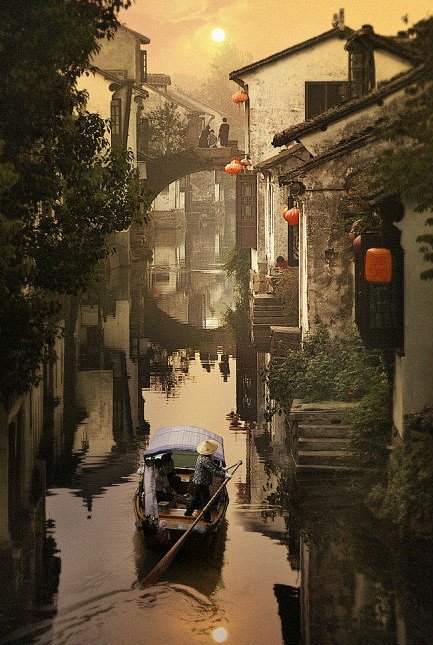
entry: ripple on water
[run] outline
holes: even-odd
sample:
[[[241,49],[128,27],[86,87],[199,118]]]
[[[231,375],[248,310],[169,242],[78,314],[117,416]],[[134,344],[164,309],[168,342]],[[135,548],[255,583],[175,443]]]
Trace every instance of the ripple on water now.
[[[37,645],[80,645],[87,643],[106,645],[123,645],[127,643],[139,643],[143,645],[165,645],[170,642],[180,645],[201,645],[209,642],[211,632],[224,622],[224,615],[214,602],[194,589],[184,585],[162,582],[145,589],[139,587],[127,590],[119,590],[93,598],[60,611],[52,620],[44,620],[12,634],[1,644],[20,645],[33,643]]]

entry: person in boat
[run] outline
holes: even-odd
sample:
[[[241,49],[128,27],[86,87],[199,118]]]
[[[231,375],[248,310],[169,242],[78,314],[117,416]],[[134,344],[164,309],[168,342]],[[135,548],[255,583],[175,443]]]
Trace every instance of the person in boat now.
[[[175,492],[170,483],[166,473],[164,471],[161,456],[158,455],[158,457],[155,461],[154,469],[155,475],[156,494],[156,498],[158,502],[165,501],[172,501]]]
[[[158,519],[158,509],[156,492],[155,469],[154,470],[155,461],[153,457],[149,457],[144,460],[144,491],[145,513],[147,517]]]
[[[163,473],[167,476],[168,482],[174,491],[178,493],[180,492],[181,482],[181,477],[175,474],[175,467],[171,452],[168,452],[161,455],[160,462]]]
[[[191,516],[194,510],[198,508],[204,508],[210,499],[210,487],[213,476],[223,478],[227,476],[225,470],[214,463],[214,454],[218,447],[218,442],[208,439],[199,443],[197,447],[197,451],[199,455],[196,462],[195,469],[192,479],[194,486],[192,497],[188,504],[184,516]],[[212,517],[209,508],[203,516],[204,521],[210,523]]]

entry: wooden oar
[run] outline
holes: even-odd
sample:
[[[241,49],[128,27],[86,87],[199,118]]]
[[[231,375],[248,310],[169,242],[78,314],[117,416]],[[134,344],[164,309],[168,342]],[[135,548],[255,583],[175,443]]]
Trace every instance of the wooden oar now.
[[[220,486],[212,497],[196,518],[189,529],[183,534],[145,578],[142,584],[144,586],[154,584],[157,582],[160,576],[168,567],[195,526],[200,520],[203,515],[211,505],[218,495],[227,484],[237,469],[242,463],[241,459],[236,464],[232,474],[230,477],[226,477]]]

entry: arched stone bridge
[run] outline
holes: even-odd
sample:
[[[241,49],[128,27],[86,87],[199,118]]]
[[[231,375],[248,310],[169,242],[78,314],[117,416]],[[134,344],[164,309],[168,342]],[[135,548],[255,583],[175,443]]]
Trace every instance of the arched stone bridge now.
[[[209,170],[223,170],[224,166],[229,163],[232,157],[242,158],[245,152],[238,150],[237,142],[233,141],[231,146],[219,148],[192,148],[181,152],[164,155],[157,158],[146,161],[146,168],[147,182],[149,186],[160,192],[171,183],[188,175],[197,172]]]

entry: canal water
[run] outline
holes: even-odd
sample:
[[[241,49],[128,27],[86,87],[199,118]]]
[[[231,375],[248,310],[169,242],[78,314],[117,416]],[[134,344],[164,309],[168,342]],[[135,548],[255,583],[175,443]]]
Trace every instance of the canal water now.
[[[373,520],[359,498],[359,483],[349,478],[297,477],[286,443],[284,419],[265,420],[265,392],[260,373],[268,359],[247,343],[235,341],[221,328],[226,307],[234,304],[235,292],[220,263],[234,236],[206,219],[200,226],[182,223],[168,229],[155,224],[150,237],[153,261],[148,269],[139,258],[132,268],[113,270],[101,290],[80,303],[76,372],[74,378],[72,441],[49,473],[46,503],[46,568],[39,601],[26,608],[26,620],[10,620],[11,630],[0,643],[67,645],[209,645],[218,641],[233,645],[334,645],[347,643],[417,645],[431,641],[431,554],[421,545],[402,546],[392,541],[384,528]],[[223,436],[227,463],[243,462],[228,486],[230,500],[226,520],[214,545],[197,551],[182,550],[157,584],[146,586],[142,583],[162,554],[147,550],[135,527],[132,503],[143,453],[156,428],[180,424],[198,425]],[[234,409],[240,414],[240,424],[234,428],[226,416]]]

